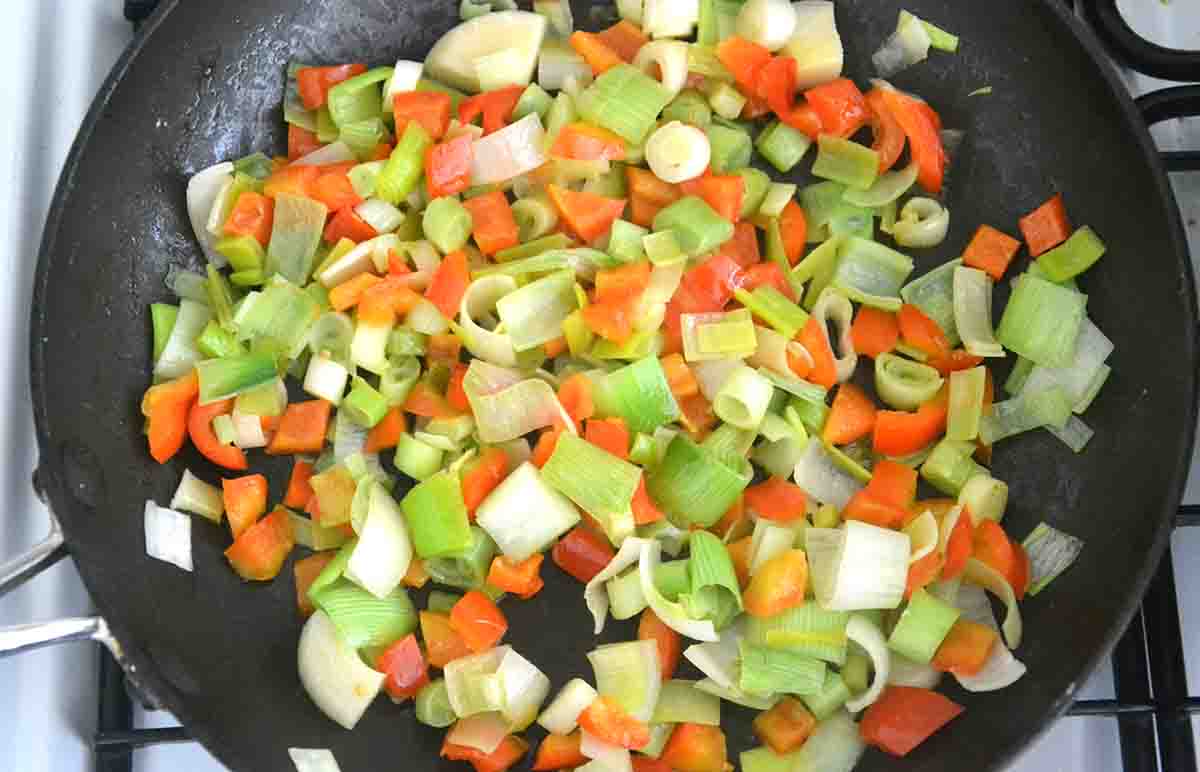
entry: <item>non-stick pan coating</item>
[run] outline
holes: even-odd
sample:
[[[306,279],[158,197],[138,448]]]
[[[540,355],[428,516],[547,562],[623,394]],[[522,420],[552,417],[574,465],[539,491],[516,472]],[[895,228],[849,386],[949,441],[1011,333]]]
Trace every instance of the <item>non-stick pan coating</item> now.
[[[132,674],[233,770],[290,770],[286,747],[332,747],[344,770],[458,768],[436,757],[443,732],[418,726],[410,708],[380,698],[354,732],[343,731],[319,713],[298,685],[295,657],[298,630],[290,563],[272,584],[242,584],[222,559],[228,533],[198,520],[193,528],[196,571],[190,574],[144,556],[141,510],[147,497],[166,503],[185,465],[212,482],[221,475],[190,450],[164,468],[148,459],[137,406],[150,372],[148,303],[169,298],[162,282],[169,266],[202,267],[184,210],[187,176],[215,162],[282,145],[280,103],[286,62],[389,64],[401,56],[417,60],[456,19],[458,2],[381,0],[215,0],[181,3],[154,18],[100,95],[71,154],[48,224],[37,276],[32,323],[32,372],[43,481],[88,588],[123,645]],[[1179,498],[1195,414],[1195,303],[1178,214],[1152,148],[1122,87],[1059,4],[1027,0],[1004,4],[918,0],[838,0],[837,13],[847,48],[847,73],[861,83],[871,76],[869,53],[891,32],[901,5],[963,36],[959,55],[938,54],[895,80],[929,99],[967,138],[952,171],[947,200],[953,219],[950,238],[937,250],[916,252],[920,272],[958,255],[980,222],[1016,233],[1016,219],[1061,190],[1078,224],[1092,224],[1109,244],[1108,255],[1084,279],[1091,315],[1116,344],[1113,378],[1086,417],[1098,434],[1079,457],[1043,432],[1007,441],[996,451],[996,474],[1012,485],[1007,528],[1020,537],[1043,519],[1088,541],[1077,566],[1024,608],[1027,634],[1019,653],[1030,674],[1004,692],[973,696],[950,692],[968,706],[964,716],[901,763],[870,751],[861,770],[998,769],[1053,720],[1127,622],[1167,540],[1169,518]],[[508,639],[561,685],[571,675],[591,676],[584,655],[594,644],[580,586],[549,566],[547,589],[532,602],[505,604],[511,623]],[[749,712],[725,706],[725,725],[734,753],[753,744]],[[611,623],[603,641],[632,638],[635,628]],[[272,493],[280,497],[283,469],[275,464]],[[967,96],[984,85],[994,89],[990,96]]]

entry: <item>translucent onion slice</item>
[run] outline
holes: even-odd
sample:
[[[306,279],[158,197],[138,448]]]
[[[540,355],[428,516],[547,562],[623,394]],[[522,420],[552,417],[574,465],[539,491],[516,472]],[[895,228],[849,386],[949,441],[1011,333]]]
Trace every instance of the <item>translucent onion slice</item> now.
[[[188,515],[166,508],[158,507],[153,501],[147,500],[144,510],[145,549],[148,556],[174,565],[186,571],[193,572],[193,562],[191,544],[191,519]]]
[[[476,714],[459,719],[447,733],[446,742],[479,750],[484,754],[492,754],[509,733],[509,724],[498,711]]]
[[[875,623],[861,614],[853,614],[849,619],[846,629],[847,638],[861,646],[867,653],[871,660],[874,674],[869,688],[862,694],[847,701],[846,706],[850,712],[857,713],[875,702],[879,697],[888,683],[891,655],[881,631]]]
[[[911,564],[930,554],[938,548],[940,534],[937,521],[932,512],[927,510],[902,529],[911,539],[911,555],[909,560]]]
[[[1019,680],[1026,672],[1026,666],[1014,656],[1008,647],[998,642],[993,647],[988,659],[981,670],[973,676],[955,675],[956,679],[963,688],[971,692],[982,692],[993,691],[1005,688]]]
[[[812,316],[820,323],[820,328],[828,341],[829,323],[834,323],[839,333],[839,339],[835,347],[830,340],[831,347],[838,355],[835,360],[839,382],[845,382],[852,376],[857,366],[858,358],[851,333],[854,311],[851,302],[844,296],[835,292],[827,291],[822,293],[812,311]]]
[[[881,528],[858,521],[847,521],[842,529],[808,528],[805,534],[810,570],[817,599],[823,608],[836,611],[847,611],[897,608],[902,600],[907,577],[911,544],[907,534]]]
[[[302,631],[298,646],[298,669],[301,683],[315,704],[331,719],[346,729],[353,729],[381,688],[387,676],[366,666],[356,651],[348,645],[326,613],[319,610],[309,618]]]
[[[981,561],[971,557],[968,561],[964,576],[966,581],[981,586],[1001,599],[1006,604],[1006,614],[1001,627],[1006,643],[1011,650],[1020,646],[1023,628],[1022,619],[1015,595],[1007,580],[992,568]]]
[[[942,673],[934,669],[931,665],[912,661],[902,655],[891,653],[890,668],[887,683],[891,685],[912,687],[928,689],[935,689],[941,680]]]
[[[550,733],[564,735],[572,733],[576,728],[579,715],[599,696],[595,689],[580,678],[574,678],[566,684],[551,703],[538,718],[538,723]]]
[[[312,749],[288,748],[288,754],[298,772],[342,772],[332,752],[328,749]]]
[[[385,598],[400,584],[412,561],[413,547],[405,520],[398,505],[382,484],[372,480],[365,480],[358,485],[368,487],[368,511],[361,528],[355,528],[360,538],[349,558],[344,574],[346,578],[362,587],[378,598]]]
[[[532,113],[517,121],[476,141],[473,145],[471,176],[473,185],[482,185],[503,182],[536,169],[547,161],[542,149],[545,143],[545,133],[539,117],[536,113]]]
[[[511,277],[500,273],[478,278],[470,284],[460,303],[459,323],[462,329],[463,344],[474,356],[502,367],[515,367],[517,363],[511,337],[505,333],[488,330],[477,323],[476,318],[493,311],[498,300],[517,289],[517,282]]]
[[[863,489],[864,485],[840,467],[817,438],[813,438],[808,442],[801,457],[794,470],[794,480],[806,493],[819,503],[831,504],[840,510],[844,508],[853,495]]]
[[[193,232],[209,263],[222,268],[228,261],[213,248],[217,238],[208,229],[208,222],[217,202],[222,199],[222,192],[227,192],[232,183],[234,170],[234,163],[226,161],[207,168],[194,175],[189,179],[186,192],[187,209]]]

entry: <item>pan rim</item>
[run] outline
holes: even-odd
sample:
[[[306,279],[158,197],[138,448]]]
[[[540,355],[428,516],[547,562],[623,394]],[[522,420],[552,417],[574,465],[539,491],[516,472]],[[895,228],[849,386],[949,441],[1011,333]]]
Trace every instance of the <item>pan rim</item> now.
[[[1115,616],[1094,655],[1083,662],[1079,676],[1040,715],[1036,724],[996,757],[993,769],[1004,769],[1042,737],[1071,704],[1074,694],[1103,658],[1109,655],[1135,615],[1169,544],[1173,521],[1186,484],[1200,407],[1196,366],[1200,359],[1197,341],[1199,317],[1194,273],[1181,214],[1163,162],[1141,114],[1095,33],[1057,0],[1038,0],[1059,24],[1061,33],[1068,33],[1078,43],[1100,75],[1109,95],[1120,109],[1126,131],[1132,134],[1141,157],[1155,175],[1155,186],[1166,211],[1174,258],[1182,265],[1191,323],[1183,333],[1188,348],[1190,405],[1184,431],[1180,433],[1165,511],[1158,512],[1153,543],[1141,568],[1135,574],[1130,588],[1134,590]],[[179,0],[164,0],[150,18],[146,20],[102,84],[82,122],[65,161],[49,208],[39,250],[32,297],[30,328],[30,381],[36,437],[39,451],[38,468],[44,482],[49,510],[66,511],[69,499],[59,473],[51,467],[53,456],[47,421],[50,410],[42,385],[47,373],[42,343],[47,317],[39,312],[45,298],[57,240],[79,165],[116,89],[156,32],[179,5]],[[121,665],[146,693],[172,712],[205,748],[224,763],[227,754],[202,719],[189,709],[142,647],[125,645]],[[119,619],[106,618],[118,643],[135,641]],[[106,610],[86,572],[80,573],[102,616]],[[70,547],[70,524],[63,526]]]

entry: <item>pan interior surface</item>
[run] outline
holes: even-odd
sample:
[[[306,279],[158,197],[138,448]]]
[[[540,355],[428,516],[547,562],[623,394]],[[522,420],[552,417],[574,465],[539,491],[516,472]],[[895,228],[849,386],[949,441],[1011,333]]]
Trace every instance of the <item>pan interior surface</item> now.
[[[170,267],[203,267],[186,215],[184,191],[188,175],[219,161],[283,147],[281,101],[287,62],[389,64],[400,58],[420,60],[438,36],[456,23],[458,3],[427,0],[215,0],[181,3],[151,23],[152,31],[92,112],[59,189],[39,264],[32,327],[35,408],[46,488],[87,586],[123,645],[131,673],[231,769],[257,771],[291,769],[286,747],[331,748],[344,770],[369,770],[397,764],[416,770],[461,768],[438,757],[443,731],[417,725],[411,707],[380,698],[352,733],[321,715],[299,685],[296,668],[297,619],[290,562],[271,584],[243,584],[222,558],[229,534],[200,520],[193,528],[194,574],[145,556],[141,516],[146,499],[167,503],[184,467],[213,482],[222,474],[189,448],[165,468],[147,457],[138,405],[150,371],[148,303],[169,299],[163,281]],[[862,84],[872,75],[869,55],[894,28],[900,5],[962,36],[959,55],[936,54],[894,81],[930,100],[949,126],[967,132],[952,169],[946,201],[952,215],[951,235],[938,249],[916,251],[917,274],[958,255],[980,223],[1015,233],[1017,219],[1060,190],[1078,224],[1092,224],[1108,244],[1108,254],[1082,281],[1091,317],[1116,342],[1113,378],[1085,418],[1098,433],[1078,457],[1042,431],[1007,441],[996,452],[995,474],[1012,486],[1007,529],[1020,538],[1042,519],[1088,542],[1078,564],[1047,591],[1023,604],[1027,635],[1019,653],[1030,673],[1009,690],[979,696],[948,689],[968,709],[954,724],[900,762],[870,750],[859,770],[998,769],[1050,722],[1128,621],[1167,538],[1169,517],[1178,501],[1194,417],[1195,305],[1177,212],[1131,107],[1057,8],[1026,0],[981,13],[978,4],[915,0],[844,0],[836,4],[849,75]],[[579,584],[548,567],[546,589],[531,602],[506,604],[510,643],[550,675],[556,689],[574,675],[592,676],[584,654],[598,643],[634,638],[635,623],[610,623],[600,641],[594,640]],[[751,712],[726,705],[723,716],[732,756],[754,744]],[[607,18],[577,5],[580,26],[598,28]],[[271,466],[273,502],[284,488],[286,468]],[[990,96],[968,96],[983,85],[993,88]]]

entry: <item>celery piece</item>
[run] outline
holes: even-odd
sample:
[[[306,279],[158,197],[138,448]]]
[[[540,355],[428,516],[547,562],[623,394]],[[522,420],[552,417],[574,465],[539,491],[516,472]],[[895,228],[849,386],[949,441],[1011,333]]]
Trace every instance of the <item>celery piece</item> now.
[[[825,610],[815,603],[807,603],[771,616],[763,617],[751,617],[747,620],[746,641],[754,645],[787,650],[806,657],[824,661],[839,666],[844,663],[847,653],[846,627],[849,617],[847,612]]]
[[[985,366],[978,366],[967,370],[952,372],[949,378],[948,415],[946,435],[949,439],[959,441],[973,441],[978,435],[982,413],[987,373]]]
[[[259,269],[263,267],[265,252],[259,241],[252,236],[226,236],[216,241],[213,248],[228,260],[234,272]]]
[[[807,152],[812,143],[812,139],[798,130],[779,121],[774,121],[757,137],[756,148],[775,168],[784,173],[791,171],[800,161]]]
[[[759,215],[769,218],[778,218],[786,207],[795,197],[797,190],[797,186],[793,184],[772,182],[766,193],[758,211]]]
[[[913,280],[900,289],[900,295],[904,302],[915,306],[938,325],[946,336],[950,345],[957,345],[961,339],[957,329],[954,312],[953,289],[955,269],[962,265],[961,259],[955,259],[941,265]]]
[[[562,233],[555,233],[520,244],[521,245],[497,252],[494,256],[495,261],[503,263],[540,255],[553,250],[567,249],[572,243],[570,237]]]
[[[315,256],[322,239],[328,211],[324,205],[310,198],[281,192],[275,199],[273,227],[267,253],[266,274],[277,272],[298,287],[306,283],[312,270]]]
[[[345,396],[339,408],[353,422],[368,429],[373,427],[381,421],[388,412],[388,403],[382,395],[364,379],[356,376],[353,381],[353,385],[349,394]]]
[[[1052,282],[1061,283],[1074,278],[1095,264],[1106,253],[1106,246],[1089,226],[1083,226],[1077,230],[1062,244],[1042,254],[1037,260],[1037,264]]]
[[[793,398],[789,404],[789,408],[793,409],[808,433],[812,435],[819,435],[822,431],[828,416],[829,408],[824,401],[824,395],[819,399]]]
[[[197,338],[195,344],[197,349],[208,358],[217,358],[240,355],[245,353],[245,349],[237,340],[236,336],[219,325],[216,320],[210,320]]]
[[[178,306],[161,303],[152,303],[150,307],[153,335],[153,358],[156,363],[166,346],[168,340],[175,325],[179,310]]]
[[[450,704],[445,679],[439,678],[425,685],[418,693],[415,698],[415,718],[424,725],[436,728],[447,728],[456,722],[458,718]]]
[[[706,528],[716,523],[736,500],[750,481],[750,476],[727,466],[710,450],[697,445],[686,436],[678,435],[669,443],[665,456],[657,466],[646,472],[647,492],[677,527],[687,527],[695,523]]]
[[[977,475],[988,474],[986,469],[974,461],[972,457],[976,447],[974,442],[965,442],[943,439],[934,448],[920,469],[920,475],[936,489],[949,496],[957,496],[967,481]]]
[[[1018,356],[1017,360],[1008,378],[1004,384],[1004,388],[1007,393],[1014,396],[1020,393],[1023,389],[1024,385],[1036,366],[1036,364],[1031,360]]]
[[[854,236],[847,236],[842,242],[838,263],[831,277],[830,286],[841,291],[851,300],[888,311],[898,311],[902,304],[899,294],[903,284],[913,270],[914,264],[911,258],[876,242]],[[867,221],[872,222],[871,217],[867,214]]]
[[[403,588],[397,588],[384,598],[378,598],[366,590],[344,579],[340,579],[314,593],[310,591],[310,597],[316,607],[327,614],[347,644],[353,648],[376,647],[385,646],[416,630],[417,614],[409,596]]]
[[[425,151],[432,143],[432,139],[418,121],[409,121],[404,132],[379,176],[376,185],[376,196],[393,205],[400,205],[417,186],[423,176]]]
[[[480,526],[470,526],[467,531],[468,547],[449,555],[425,560],[425,566],[433,581],[439,584],[466,590],[485,590],[486,577],[497,550],[495,542]]]
[[[578,98],[578,110],[585,120],[612,131],[633,144],[642,144],[661,112],[671,100],[671,93],[662,85],[638,69],[626,64],[619,64],[603,72]]]
[[[705,129],[711,146],[711,167],[714,174],[729,174],[749,164],[753,148],[750,136],[747,132],[713,123]]]
[[[706,91],[709,104],[713,112],[720,117],[730,120],[735,119],[739,116],[746,104],[746,98],[739,90],[729,83],[717,80],[707,82]]]
[[[671,230],[682,249],[690,256],[698,256],[711,251],[732,238],[734,231],[733,224],[716,213],[708,203],[696,196],[687,196],[660,210],[653,220],[653,229],[657,232]]]
[[[783,693],[803,696],[819,694],[824,686],[827,668],[824,662],[787,651],[757,646],[741,641],[740,648],[739,688],[744,692],[761,694],[766,693]]]
[[[323,105],[316,110],[316,133],[318,141],[323,144],[328,144],[336,141],[338,137],[339,131],[331,116],[328,105]]]
[[[1044,280],[1025,274],[1017,278],[997,331],[997,338],[1004,347],[1045,367],[1061,367],[1070,363],[1074,353],[1075,343],[1086,313],[1087,296]]]
[[[394,464],[399,471],[418,481],[429,480],[439,471],[442,465],[444,451],[417,439],[408,433],[403,433],[397,442],[394,459]]]
[[[378,117],[382,97],[380,89],[382,83],[393,75],[393,67],[377,67],[334,85],[327,93],[327,103],[331,119],[339,128],[355,122]]]
[[[460,555],[469,551],[475,543],[463,500],[461,487],[457,474],[443,472],[429,478],[411,489],[402,501],[401,505],[417,555],[423,559]]]
[[[764,321],[786,338],[790,340],[795,337],[806,324],[809,317],[808,313],[791,301],[774,287],[767,285],[757,287],[752,293],[740,288],[734,293],[737,300],[747,308],[756,316]]]
[[[548,93],[535,83],[529,85],[521,95],[513,111],[513,122],[531,114],[536,114],[544,120],[551,107],[553,100]]]
[[[835,212],[842,204],[846,186],[833,180],[807,186],[800,191],[800,203],[805,212],[808,225],[808,235],[807,239],[810,243],[818,241],[825,241],[830,235],[828,226]]]
[[[879,167],[879,157],[876,151],[854,142],[831,135],[823,134],[818,137],[818,154],[812,169],[812,175],[844,184],[848,187],[860,190],[868,190],[877,179]]]
[[[461,249],[468,241],[472,233],[473,221],[470,213],[456,197],[446,196],[431,201],[425,210],[422,220],[423,232],[439,251],[445,254]]]
[[[370,159],[379,145],[388,139],[389,133],[382,119],[377,116],[348,123],[340,127],[339,140],[347,145],[359,160]]]
[[[712,111],[708,103],[700,92],[694,89],[683,89],[665,108],[662,115],[662,120],[667,122],[678,121],[704,129],[711,123]]]
[[[923,589],[919,589],[913,593],[909,602],[888,639],[888,647],[900,655],[920,664],[929,664],[962,612]]]
[[[715,43],[711,45],[697,43],[688,45],[688,71],[704,77],[705,79],[729,82],[734,82],[734,76],[721,62],[715,51]]]
[[[242,354],[218,359],[211,359],[197,363],[196,367],[199,378],[199,403],[204,405],[234,396],[274,380],[277,376],[274,358],[260,354]]]
[[[607,250],[608,254],[622,263],[636,263],[645,258],[645,251],[643,239],[649,232],[647,229],[622,219],[618,219],[613,222],[610,234]]]
[[[389,337],[387,348],[387,354],[391,357],[397,357],[424,356],[427,349],[428,336],[404,326],[400,326],[393,329]]]
[[[758,212],[772,184],[770,177],[765,172],[750,166],[746,166],[734,172],[742,177],[744,184],[743,188],[744,192],[740,215],[743,219],[749,218]]]

